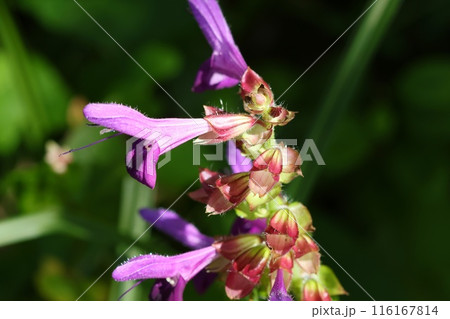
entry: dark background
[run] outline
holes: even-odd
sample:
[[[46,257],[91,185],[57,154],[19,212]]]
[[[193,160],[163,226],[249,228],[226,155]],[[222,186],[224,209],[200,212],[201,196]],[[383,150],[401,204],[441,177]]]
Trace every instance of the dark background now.
[[[327,166],[305,163],[303,169],[304,177],[285,189],[290,197],[302,201],[310,208],[316,229],[315,238],[336,261],[377,300],[449,299],[450,293],[450,259],[448,245],[450,202],[449,146],[450,134],[450,2],[442,1],[380,1],[314,65],[281,99],[287,108],[298,112],[294,121],[276,132],[279,138],[314,138]],[[65,174],[56,174],[44,160],[46,141],[53,140],[68,148],[82,146],[99,139],[98,128],[87,127],[80,111],[87,102],[116,102],[136,107],[151,117],[187,117],[179,107],[71,0],[0,0],[0,272],[0,300],[76,300],[148,226],[136,215],[139,207],[169,207],[197,177],[197,167],[192,166],[192,143],[187,143],[173,151],[171,162],[160,169],[156,189],[148,190],[127,176],[124,164],[125,138],[119,137],[76,153]],[[183,0],[158,1],[80,0],[80,4],[194,117],[202,116],[202,104],[220,106],[220,99],[229,111],[242,109],[236,88],[195,94],[190,91],[198,67],[212,53]],[[250,1],[222,0],[220,4],[246,62],[270,83],[277,97],[325,51],[371,3],[358,1]],[[210,235],[226,234],[234,218],[233,211],[221,216],[206,217],[203,206],[183,196],[172,208]],[[181,245],[155,231],[149,231],[125,256],[151,252],[173,254],[186,251]],[[110,276],[114,266],[81,298],[85,300],[116,300],[127,285],[114,283]],[[370,299],[326,253],[322,261],[332,267],[349,293],[343,300],[366,300]],[[189,285],[184,299],[224,299],[223,283],[217,282],[206,295],[200,296]],[[125,299],[145,299],[152,281],[147,281]],[[225,162],[203,162],[203,166],[218,169],[224,167]],[[215,149],[202,148],[207,154]]]

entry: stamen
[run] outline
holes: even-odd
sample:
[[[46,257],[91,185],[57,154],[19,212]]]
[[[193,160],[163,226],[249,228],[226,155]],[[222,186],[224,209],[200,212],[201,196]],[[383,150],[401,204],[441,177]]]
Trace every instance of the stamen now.
[[[121,295],[120,296],[117,301],[119,301],[128,293],[137,286],[144,281],[142,280],[140,280],[127,290]]]
[[[79,148],[72,149],[63,153],[59,154],[59,157],[77,151],[84,149],[97,144],[105,141],[115,137],[122,134],[122,133],[119,132],[94,142]]]

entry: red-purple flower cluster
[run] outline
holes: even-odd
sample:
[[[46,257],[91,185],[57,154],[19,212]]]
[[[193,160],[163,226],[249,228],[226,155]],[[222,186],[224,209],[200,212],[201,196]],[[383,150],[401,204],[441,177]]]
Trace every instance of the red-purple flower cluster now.
[[[228,159],[233,173],[228,175],[202,168],[199,173],[201,188],[188,194],[191,198],[206,205],[206,212],[210,214],[221,214],[234,209],[238,218],[230,234],[211,238],[200,233],[197,228],[171,211],[142,209],[140,215],[158,229],[175,238],[192,250],[181,255],[168,257],[150,254],[130,259],[114,271],[113,278],[118,281],[129,280],[157,279],[150,294],[151,300],[181,300],[187,281],[202,282],[200,290],[204,290],[204,284],[216,279],[224,280],[226,293],[230,299],[240,299],[250,295],[255,299],[284,300],[330,300],[334,296],[346,293],[330,268],[320,264],[319,246],[310,236],[314,230],[309,210],[299,202],[290,202],[282,192],[282,186],[302,174],[300,155],[296,150],[276,141],[274,128],[288,124],[296,114],[275,103],[271,88],[258,74],[248,67],[234,41],[228,26],[216,0],[189,0],[189,5],[206,38],[213,49],[213,55],[202,64],[195,80],[193,91],[224,88],[240,84],[240,94],[246,114],[231,114],[211,106],[204,106],[204,118],[188,119],[151,119],[131,108],[116,104],[88,104],[84,110],[86,118],[93,123],[135,138],[127,154],[127,167],[130,174],[139,181],[152,188],[156,181],[156,164],[160,155],[191,139],[198,144],[214,144],[228,141]]]

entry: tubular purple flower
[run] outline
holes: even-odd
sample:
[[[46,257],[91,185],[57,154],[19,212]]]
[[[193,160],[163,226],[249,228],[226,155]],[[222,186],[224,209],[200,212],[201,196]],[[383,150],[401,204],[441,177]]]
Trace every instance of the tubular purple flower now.
[[[233,37],[220,8],[216,0],[189,0],[189,4],[195,19],[198,23],[200,28],[213,50],[212,56],[202,64],[194,82],[193,91],[198,92],[210,89],[220,89],[234,86],[238,84],[247,67],[247,65],[234,41]]]
[[[175,239],[188,248],[198,249],[213,245],[214,239],[201,233],[195,226],[182,218],[174,211],[162,209],[147,209],[145,208],[140,210],[141,217],[151,224],[154,223],[154,227]],[[177,280],[169,279],[171,280],[161,279],[156,281],[149,296],[150,300],[181,300],[182,298],[178,299],[182,293],[187,282],[180,278]],[[205,292],[217,277],[217,273],[212,273],[202,270],[192,279],[195,289],[201,294]]]
[[[240,150],[236,147],[236,143],[232,140],[230,140],[229,142],[228,140],[227,155],[227,160],[234,174],[244,172],[248,172],[252,169],[253,165],[252,161],[248,158],[243,155],[242,154]]]
[[[217,255],[215,247],[210,246],[204,248],[173,256],[164,256],[149,254],[136,257],[129,260],[124,264],[116,268],[112,275],[116,281],[139,280],[143,279],[175,277],[180,276],[188,281],[211,262]]]
[[[152,279],[165,279],[167,282],[159,280],[153,288],[150,297],[154,299],[182,300],[182,296],[186,283],[202,270],[215,259],[218,254],[213,246],[209,246],[204,248],[178,255],[169,257],[149,254],[133,258],[115,269],[112,275],[113,279],[117,281]],[[167,283],[171,285],[167,287]]]
[[[154,223],[154,227],[175,239],[187,247],[193,249],[198,249],[211,246],[214,241],[214,239],[201,233],[194,225],[186,221],[173,211],[160,208],[161,209],[141,209],[140,213],[143,219],[152,224]]]
[[[127,154],[126,158],[127,168],[130,175],[142,183],[152,188],[155,186],[156,178],[156,166],[159,156],[184,143],[198,136],[212,131],[211,125],[205,120],[201,118],[193,119],[180,119],[176,118],[160,119],[151,119],[136,110],[126,106],[118,104],[112,104],[90,103],[84,109],[84,115],[90,122],[133,137],[127,141]]]
[[[269,301],[292,301],[292,297],[287,293],[284,282],[283,275],[283,271],[282,269],[278,269],[275,281],[274,282],[272,289],[269,296]]]

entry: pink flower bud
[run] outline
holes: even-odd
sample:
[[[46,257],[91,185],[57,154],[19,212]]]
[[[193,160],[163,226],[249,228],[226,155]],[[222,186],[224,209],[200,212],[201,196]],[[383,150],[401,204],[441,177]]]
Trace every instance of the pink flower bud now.
[[[229,272],[225,284],[225,290],[228,298],[233,299],[239,299],[243,298],[249,294],[250,294],[254,287],[256,286],[257,282],[256,283],[244,276],[238,272],[233,271]]]
[[[229,260],[233,260],[245,251],[262,243],[263,240],[260,236],[251,234],[246,234],[237,236],[227,238],[223,240],[215,242],[213,245],[220,254]]]
[[[259,281],[260,276],[266,265],[269,260],[271,253],[270,249],[264,244],[260,244],[251,248],[247,250],[243,253],[233,260],[232,265],[233,269],[239,272],[250,279],[256,282]]]
[[[216,186],[227,199],[232,203],[236,205],[243,201],[248,194],[249,193],[249,189],[248,185],[249,181],[249,175],[248,171],[243,173],[233,174],[229,176],[222,177],[216,181]]]
[[[267,234],[266,237],[266,241],[268,245],[275,253],[279,255],[283,255],[287,253],[294,245],[294,239],[291,237],[287,235],[283,234]]]
[[[257,194],[261,197],[265,195],[278,183],[279,179],[279,175],[282,170],[282,157],[281,152],[279,148],[273,148],[265,151],[257,157],[253,164],[253,168],[251,169],[249,186],[252,191]]]
[[[310,252],[315,251],[315,252],[319,251],[319,249],[315,242],[306,234],[301,234],[297,239],[294,244],[292,249],[295,253],[295,258],[299,258]]]
[[[197,144],[215,144],[223,142],[236,137],[244,133],[252,127],[258,120],[249,115],[241,114],[235,114],[221,113],[219,114],[208,115],[203,118],[205,119],[213,130],[211,131],[199,136],[194,142]],[[205,108],[205,112],[209,113],[214,111],[209,107]]]
[[[203,187],[188,194],[191,198],[207,205],[206,212],[213,214],[221,214],[235,207],[243,201],[249,193],[250,191],[248,187],[249,174],[248,172],[244,173],[233,174],[229,176],[221,176],[216,172],[211,171],[207,169],[201,169],[200,174],[200,181]]]
[[[277,211],[270,220],[269,225],[267,232],[274,233],[285,234],[296,240],[299,232],[296,219],[293,213],[289,209],[285,208]]]
[[[283,269],[290,273],[292,272],[292,269],[294,265],[294,257],[292,251],[290,252],[285,254],[281,256],[273,255],[269,265],[270,269],[271,272],[275,271],[279,269]]]
[[[301,163],[302,165],[302,160],[298,151],[288,147],[284,147],[282,150],[283,158],[283,165],[282,172],[280,175],[280,181],[285,184],[290,183],[293,179],[299,175],[303,177],[300,167]]]
[[[305,301],[331,301],[331,298],[327,290],[320,284],[315,280],[313,279],[308,279],[303,288],[303,293],[302,300]]]

